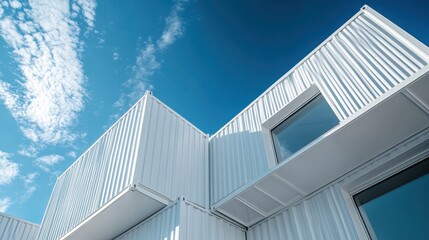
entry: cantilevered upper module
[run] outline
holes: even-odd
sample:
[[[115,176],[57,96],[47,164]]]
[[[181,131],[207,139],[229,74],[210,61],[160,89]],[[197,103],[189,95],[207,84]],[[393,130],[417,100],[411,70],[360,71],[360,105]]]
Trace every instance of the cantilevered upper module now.
[[[429,48],[365,5],[360,11],[220,130],[210,138],[165,105],[148,92],[68,169],[57,180],[38,235],[38,239],[218,239],[262,240],[271,239],[389,239],[395,238],[429,239],[428,215],[429,187]]]

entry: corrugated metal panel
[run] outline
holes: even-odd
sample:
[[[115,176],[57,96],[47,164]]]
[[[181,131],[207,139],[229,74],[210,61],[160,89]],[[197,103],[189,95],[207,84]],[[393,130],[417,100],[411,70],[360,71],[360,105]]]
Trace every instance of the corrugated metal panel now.
[[[117,238],[117,240],[138,240],[142,239],[165,240],[179,240],[179,235],[181,231],[180,216],[180,202],[175,202],[175,203],[165,208],[153,216],[125,233]]]
[[[289,239],[359,239],[350,216],[347,210],[347,207],[339,185],[334,185],[295,206],[288,209],[250,228],[247,233],[248,240],[263,240],[268,239],[272,240]]]
[[[176,114],[168,107],[155,98],[150,98],[147,103],[144,126],[139,147],[139,159],[151,159],[151,161],[139,161],[136,169],[144,170],[136,174],[136,178],[135,182],[141,183],[145,186],[155,190],[165,196],[171,199],[175,199],[179,196],[186,196],[189,200],[204,207],[208,199],[208,141],[207,136]]]
[[[346,119],[394,87],[414,74],[428,64],[429,60],[428,49],[421,49],[423,45],[389,22],[376,12],[367,7],[356,15],[278,81],[210,139],[210,154],[212,185],[211,204],[216,203],[242,185],[268,170],[269,166],[266,157],[261,130],[261,124],[311,86],[316,85],[342,121]]]
[[[187,222],[186,227],[187,227],[185,236],[181,235],[183,239],[190,240],[220,240],[218,239],[227,240],[244,240],[246,239],[244,230],[218,217],[208,213],[193,205],[185,202],[182,206],[182,212],[181,214],[185,215],[186,221]]]
[[[5,240],[31,240],[36,239],[39,230],[39,226],[35,224],[15,218],[2,213],[0,213],[0,239]]]
[[[119,240],[155,239],[170,240],[202,240],[200,239],[215,240],[219,239],[226,240],[245,240],[245,233],[244,229],[238,227],[228,222],[201,209],[201,208],[186,201],[178,200],[178,201],[162,210],[147,220],[138,225],[117,238]]]
[[[185,196],[204,207],[207,196],[207,156],[207,138],[204,134],[148,93],[140,100],[122,117],[63,174],[58,179],[55,187],[43,221],[39,239],[58,239],[89,216],[123,190],[132,184],[139,184],[170,199],[174,199],[181,195]]]
[[[79,223],[106,203],[122,190],[132,183],[132,169],[137,159],[136,149],[139,142],[137,137],[141,130],[143,119],[144,104],[147,97],[146,95],[122,117],[68,169],[58,178],[56,185],[54,189],[44,218],[39,236],[39,239],[58,239]]]

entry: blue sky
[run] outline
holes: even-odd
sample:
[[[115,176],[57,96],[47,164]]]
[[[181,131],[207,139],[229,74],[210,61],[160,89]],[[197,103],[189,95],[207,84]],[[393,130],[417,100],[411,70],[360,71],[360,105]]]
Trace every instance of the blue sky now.
[[[429,3],[425,1],[294,1],[218,0],[214,1],[178,0],[103,1],[89,0],[36,0],[28,1],[4,0],[0,4],[0,211],[40,224],[57,176],[71,164],[149,88],[156,96],[206,133],[214,133],[357,12],[366,3],[427,45],[429,44]]]

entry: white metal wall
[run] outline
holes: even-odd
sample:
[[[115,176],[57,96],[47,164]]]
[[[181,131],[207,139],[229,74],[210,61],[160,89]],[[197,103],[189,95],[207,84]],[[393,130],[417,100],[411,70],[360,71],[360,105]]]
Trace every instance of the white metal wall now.
[[[172,200],[182,195],[194,202],[203,206],[206,202],[208,181],[207,176],[207,136],[194,127],[163,104],[149,93],[147,93],[68,169],[58,179],[55,186],[42,223],[39,239],[57,239],[65,234],[131,184],[139,183],[148,188]]]
[[[139,159],[145,159],[145,161],[139,161],[136,169],[141,172],[136,172],[136,181],[154,190],[171,199],[175,199],[179,196],[184,196],[191,201],[204,207],[208,201],[208,137],[188,122],[175,113],[168,107],[155,98],[151,97],[147,102],[144,124],[139,147]]]
[[[180,202],[175,202],[175,203],[165,208],[150,218],[144,221],[140,224],[133,228],[117,238],[115,240],[139,240],[143,239],[160,240],[179,240],[179,235],[181,230],[180,221]]]
[[[0,212],[0,239],[5,240],[32,240],[36,239],[39,230],[39,226],[35,224],[29,222],[14,218]]]
[[[339,185],[335,185],[328,188],[314,196],[289,209],[269,218],[258,224],[250,228],[247,233],[248,240],[263,240],[267,239],[274,240],[299,239],[359,239],[350,216]]]
[[[357,14],[291,70],[225,126],[210,138],[211,190],[211,204],[216,203],[242,185],[267,171],[269,167],[266,157],[261,129],[261,124],[294,99],[313,84],[317,86],[341,120],[346,119],[427,65],[429,61],[429,52],[426,47],[373,10],[366,7]]]
[[[208,240],[216,240],[220,239],[225,240],[245,240],[245,231],[242,229],[222,219],[213,215],[186,201],[178,200],[173,204],[165,208],[147,220],[138,225],[117,238],[117,240],[157,239],[162,240],[199,240],[203,239]]]

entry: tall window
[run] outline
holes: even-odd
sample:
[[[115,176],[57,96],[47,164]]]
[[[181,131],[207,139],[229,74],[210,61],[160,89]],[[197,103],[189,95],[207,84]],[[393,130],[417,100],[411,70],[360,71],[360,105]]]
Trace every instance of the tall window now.
[[[359,210],[361,216],[372,239],[429,239],[429,157],[427,159],[361,192],[354,196],[354,200]]]
[[[284,161],[296,152],[338,124],[339,120],[324,98],[320,94],[293,114],[272,130],[272,135],[278,162]]]

